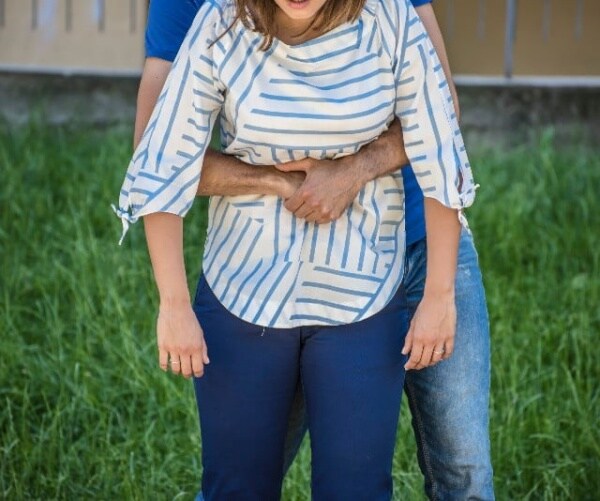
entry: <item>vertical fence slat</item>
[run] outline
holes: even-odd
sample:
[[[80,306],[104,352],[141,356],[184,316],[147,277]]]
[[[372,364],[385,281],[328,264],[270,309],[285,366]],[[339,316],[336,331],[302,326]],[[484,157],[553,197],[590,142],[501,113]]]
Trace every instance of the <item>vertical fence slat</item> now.
[[[544,42],[548,42],[550,35],[551,25],[552,9],[552,5],[551,0],[544,0],[543,9],[542,27],[543,35]]]
[[[137,28],[137,1],[135,0],[130,0],[130,10],[129,8],[130,24],[129,22],[130,33],[135,33]]]
[[[452,39],[454,35],[455,27],[455,7],[454,0],[447,0],[447,4],[446,27],[446,34],[448,39]]]
[[[71,32],[73,27],[73,7],[72,0],[65,0],[66,4],[65,5],[65,28],[67,32]]]
[[[577,0],[575,20],[575,38],[579,41],[583,36],[583,28],[584,4],[584,0]]]
[[[98,19],[98,29],[101,33],[105,31],[106,23],[106,4],[105,0],[96,0]]]
[[[31,26],[32,30],[36,30],[38,27],[39,18],[38,20],[39,9],[39,4],[38,0],[32,0],[31,5]]]
[[[484,40],[486,32],[486,0],[479,0],[478,13],[478,19],[477,28],[478,36],[480,40]]]
[[[505,39],[504,62],[504,73],[506,78],[511,78],[513,74],[514,62],[514,47],[516,31],[517,13],[517,0],[507,0],[506,30]]]

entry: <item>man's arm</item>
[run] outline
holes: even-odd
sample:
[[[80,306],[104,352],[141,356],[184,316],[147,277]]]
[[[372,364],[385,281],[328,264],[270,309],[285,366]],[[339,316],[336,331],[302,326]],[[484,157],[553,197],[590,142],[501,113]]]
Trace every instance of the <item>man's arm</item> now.
[[[227,195],[231,196],[249,194],[277,195],[286,198],[291,196],[304,179],[304,173],[300,172],[285,174],[270,166],[259,167],[251,166],[229,155],[225,155],[210,149],[206,153],[203,163],[201,178],[198,189],[198,195]],[[169,61],[153,57],[148,57],[145,62],[138,92],[135,124],[134,131],[134,150],[139,143],[152,113],[172,65]]]
[[[259,169],[254,166],[250,166],[231,156],[214,151],[208,151],[205,157],[198,191],[198,195],[212,195],[273,194],[286,199],[286,208],[309,221],[325,223],[339,218],[356,197],[361,188],[369,181],[390,174],[409,161],[404,148],[401,129],[397,121],[380,138],[362,149],[357,154],[337,160],[322,160],[308,159],[281,164],[274,167],[266,166]],[[170,69],[171,62],[157,57],[148,57],[145,63],[138,94],[134,141],[134,147],[139,142]],[[437,51],[450,85],[458,115],[458,102],[452,81],[443,39],[431,5],[427,3],[416,8]]]
[[[279,169],[289,172],[299,170],[306,172],[307,178],[298,191],[286,201],[285,207],[300,217],[320,223],[328,222],[339,218],[356,197],[361,188],[368,182],[391,173],[409,162],[404,146],[401,128],[396,120],[387,132],[378,139],[355,154],[335,161],[322,161],[310,159],[278,165]],[[459,116],[459,103],[456,89],[453,82],[444,41],[431,2],[412,2],[416,5],[416,11],[422,22],[440,59],[449,86],[458,120]]]

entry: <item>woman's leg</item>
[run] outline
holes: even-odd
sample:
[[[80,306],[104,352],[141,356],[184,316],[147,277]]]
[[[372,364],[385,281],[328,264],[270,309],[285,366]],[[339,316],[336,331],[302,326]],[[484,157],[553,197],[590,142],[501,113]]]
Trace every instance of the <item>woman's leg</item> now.
[[[304,437],[308,429],[306,410],[301,379],[299,378],[297,384],[293,402],[289,417],[285,442],[284,463],[284,475],[289,470],[299,450]]]
[[[408,313],[405,307],[404,293],[402,287],[387,307],[369,319],[345,326],[304,328],[302,334],[301,370],[305,394],[312,451],[312,496],[315,501],[355,500],[360,501],[378,501],[391,499],[393,490],[391,471],[406,359],[401,352],[408,326]]]
[[[219,302],[202,276],[198,287],[194,308],[203,329],[211,362],[205,369],[204,376],[194,380],[201,425],[203,469],[202,490],[205,501],[232,499],[238,501],[270,501],[279,499],[283,475],[284,443],[290,410],[299,373],[300,333],[299,329],[267,329],[244,322],[227,311]]]

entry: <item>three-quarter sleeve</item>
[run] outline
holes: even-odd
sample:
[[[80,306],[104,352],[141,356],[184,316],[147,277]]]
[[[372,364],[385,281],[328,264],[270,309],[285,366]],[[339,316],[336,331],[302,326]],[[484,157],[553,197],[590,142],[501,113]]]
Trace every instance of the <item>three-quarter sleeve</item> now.
[[[184,217],[194,200],[199,182],[203,158],[211,138],[212,127],[224,100],[223,93],[218,82],[217,67],[213,57],[213,43],[222,27],[219,5],[208,0],[199,11],[188,33],[176,58],[140,143],[136,150],[130,163],[120,193],[118,206],[113,208],[122,221],[124,236],[130,222],[134,223],[142,216],[158,212],[172,213]]]
[[[396,114],[401,122],[406,152],[424,196],[434,198],[446,206],[455,209],[462,209],[471,205],[474,201],[475,185],[448,85],[442,66],[419,17],[411,5],[404,1],[392,0],[397,10],[389,15],[388,20],[396,19],[400,26],[393,40],[395,51],[391,55],[396,83]],[[389,1],[383,0],[392,8]]]

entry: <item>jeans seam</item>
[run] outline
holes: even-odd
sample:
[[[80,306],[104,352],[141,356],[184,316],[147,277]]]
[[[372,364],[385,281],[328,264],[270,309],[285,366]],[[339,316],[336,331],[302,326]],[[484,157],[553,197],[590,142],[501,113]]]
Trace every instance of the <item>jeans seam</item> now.
[[[437,485],[434,474],[433,468],[431,464],[428,445],[426,444],[425,435],[423,431],[423,421],[417,405],[413,405],[411,408],[411,412],[416,424],[416,430],[421,448],[425,473],[428,476],[431,483],[432,500],[437,499]],[[406,390],[409,400],[414,402],[414,394],[411,383],[405,381]]]

